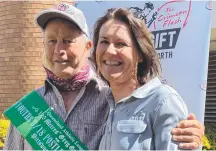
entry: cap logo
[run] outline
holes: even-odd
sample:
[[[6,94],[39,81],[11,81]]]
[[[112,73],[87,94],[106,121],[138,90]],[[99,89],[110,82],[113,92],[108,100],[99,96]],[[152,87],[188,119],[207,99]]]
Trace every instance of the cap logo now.
[[[61,11],[62,11],[71,15],[75,14],[74,13],[70,8],[68,5],[64,4],[62,4],[58,5],[55,9]]]

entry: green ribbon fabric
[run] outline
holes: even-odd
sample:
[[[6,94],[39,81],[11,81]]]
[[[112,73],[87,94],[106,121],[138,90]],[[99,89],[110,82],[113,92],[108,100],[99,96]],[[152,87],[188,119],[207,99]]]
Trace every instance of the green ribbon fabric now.
[[[88,150],[87,148],[73,133],[55,113],[48,105],[42,97],[38,95],[37,91],[32,91],[17,102],[9,108],[4,112],[5,115],[18,130],[21,134],[28,142],[34,150]]]

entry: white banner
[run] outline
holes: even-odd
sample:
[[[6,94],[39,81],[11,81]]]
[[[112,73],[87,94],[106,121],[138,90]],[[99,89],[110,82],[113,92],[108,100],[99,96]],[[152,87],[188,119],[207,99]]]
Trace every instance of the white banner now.
[[[207,77],[210,34],[210,30],[211,24],[210,25],[212,2],[210,1],[175,0],[159,1],[106,1],[100,0],[98,1],[78,1],[75,3],[76,7],[82,10],[86,16],[90,31],[92,34],[93,26],[97,18],[103,15],[106,9],[114,7],[125,7],[129,8],[136,13],[138,17],[144,20],[145,18],[147,24],[154,36],[154,45],[161,60],[163,72],[162,75],[162,81],[177,90],[187,104],[189,112],[193,112],[202,123],[204,119]]]

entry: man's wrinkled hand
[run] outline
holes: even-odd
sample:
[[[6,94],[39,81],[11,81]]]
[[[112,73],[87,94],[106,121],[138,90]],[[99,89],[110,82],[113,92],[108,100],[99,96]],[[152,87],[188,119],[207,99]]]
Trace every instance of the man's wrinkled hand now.
[[[187,119],[187,120],[180,121],[177,125],[177,127],[172,129],[173,140],[178,141],[176,142],[181,142],[179,145],[180,148],[183,149],[198,149],[200,146],[202,142],[202,137],[203,139],[205,129],[204,125],[199,122],[196,118],[194,114],[190,114]]]

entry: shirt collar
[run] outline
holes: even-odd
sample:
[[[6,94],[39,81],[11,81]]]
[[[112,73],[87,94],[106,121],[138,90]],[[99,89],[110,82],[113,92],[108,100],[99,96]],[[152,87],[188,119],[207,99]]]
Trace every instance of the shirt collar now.
[[[149,82],[135,90],[130,96],[126,97],[121,99],[117,104],[120,103],[128,101],[131,97],[133,97],[139,99],[143,98],[148,95],[151,90],[156,87],[162,84],[158,77],[154,77],[156,78],[151,79]],[[111,110],[112,109],[115,107],[115,103],[114,98],[112,94],[111,89],[110,92],[108,96],[107,95],[107,100]],[[134,100],[133,98],[132,100]]]
[[[152,79],[148,82],[134,91],[131,96],[135,97],[136,98],[143,98],[147,96],[152,89],[162,84],[158,77],[156,77]]]
[[[112,110],[113,110],[115,106],[115,101],[113,96],[112,93],[111,88],[106,97],[106,99],[108,103],[111,111]]]

